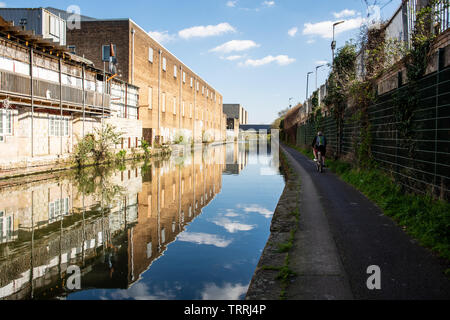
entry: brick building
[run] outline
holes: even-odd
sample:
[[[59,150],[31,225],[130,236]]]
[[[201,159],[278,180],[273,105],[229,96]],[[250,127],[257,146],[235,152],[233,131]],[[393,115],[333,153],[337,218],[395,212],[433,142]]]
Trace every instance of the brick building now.
[[[108,69],[110,44],[114,47],[118,64],[117,71],[119,78],[139,87],[139,112],[138,117],[143,123],[143,138],[151,143],[158,142],[173,142],[183,137],[184,142],[193,138],[197,141],[225,140],[226,136],[226,119],[223,113],[222,101],[222,95],[202,79],[159,43],[150,37],[148,33],[130,19],[117,19],[115,20],[82,20],[80,29],[68,30],[67,35],[67,43],[77,55],[81,55],[94,62],[95,67]]]

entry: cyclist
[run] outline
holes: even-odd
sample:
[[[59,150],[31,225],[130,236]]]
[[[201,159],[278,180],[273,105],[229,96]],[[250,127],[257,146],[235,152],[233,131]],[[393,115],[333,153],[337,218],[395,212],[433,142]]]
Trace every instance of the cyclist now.
[[[320,150],[322,157],[324,165],[325,163],[326,158],[327,140],[323,132],[318,132],[317,136],[314,139],[312,145],[315,159],[314,160],[316,163],[318,160],[318,153]]]

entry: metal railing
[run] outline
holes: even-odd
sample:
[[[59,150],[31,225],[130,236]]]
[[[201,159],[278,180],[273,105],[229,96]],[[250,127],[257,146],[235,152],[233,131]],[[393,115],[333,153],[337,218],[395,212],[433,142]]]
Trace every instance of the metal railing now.
[[[62,85],[44,80],[34,79],[33,82],[33,93],[35,98],[40,98],[58,103],[61,101],[66,104],[73,105],[77,107],[83,106],[83,90],[73,87]],[[0,71],[0,91],[9,94],[17,94],[31,99],[31,78],[29,77],[4,71]],[[84,90],[85,100],[84,102],[86,107],[91,107],[98,110],[110,110],[110,95],[91,91],[89,90]],[[62,100],[61,97],[61,91],[62,93]]]

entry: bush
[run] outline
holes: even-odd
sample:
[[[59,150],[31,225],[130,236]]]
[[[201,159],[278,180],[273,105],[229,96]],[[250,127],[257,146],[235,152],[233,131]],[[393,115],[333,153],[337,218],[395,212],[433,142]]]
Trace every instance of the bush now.
[[[114,159],[113,148],[119,143],[122,134],[117,132],[115,127],[108,124],[100,129],[96,129],[94,133],[86,136],[75,146],[73,158],[78,167],[84,166],[86,164],[91,161],[98,165],[105,162],[110,162]]]

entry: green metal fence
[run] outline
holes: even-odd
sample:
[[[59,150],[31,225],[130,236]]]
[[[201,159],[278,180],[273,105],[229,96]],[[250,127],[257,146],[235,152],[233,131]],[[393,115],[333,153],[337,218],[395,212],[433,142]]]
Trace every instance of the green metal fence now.
[[[397,94],[406,89],[405,86],[378,97],[376,102],[368,108],[369,122],[371,126],[371,153],[374,160],[378,163],[380,168],[394,177],[396,181],[409,191],[422,194],[432,194],[448,201],[450,185],[450,67],[446,67],[424,77],[419,84],[419,106],[414,112],[412,120],[413,137],[405,141],[401,136],[395,114],[394,100]],[[326,134],[329,144],[330,153],[336,153],[339,149],[341,155],[353,155],[360,129],[359,121],[354,121],[352,112],[347,112],[344,120],[342,136],[338,140],[336,120],[332,117],[326,117],[322,122],[321,128]],[[317,129],[316,124],[309,122],[298,127],[297,138],[297,144],[303,146],[311,144]],[[414,144],[414,148],[404,143]],[[415,149],[412,154],[410,149]]]

